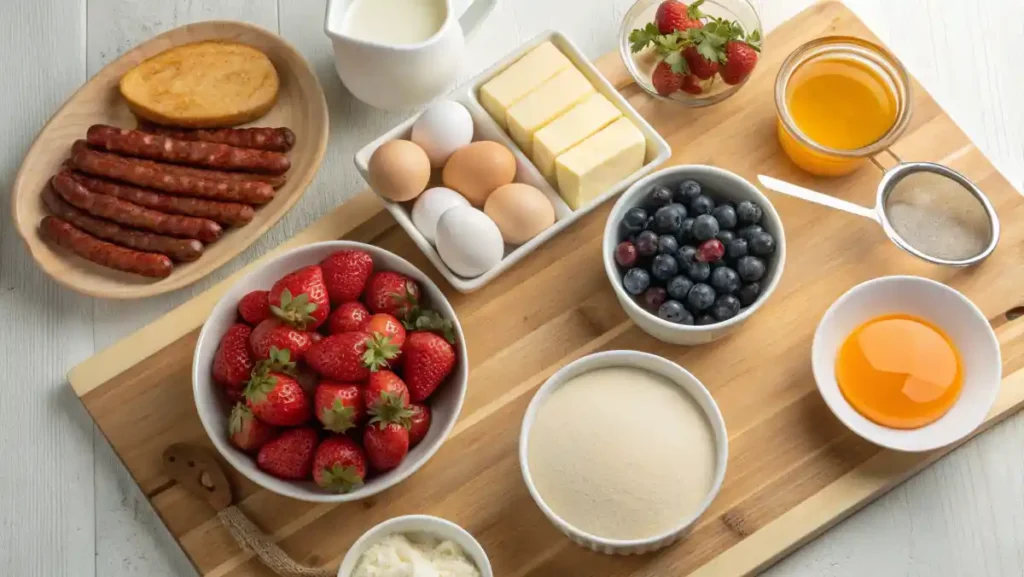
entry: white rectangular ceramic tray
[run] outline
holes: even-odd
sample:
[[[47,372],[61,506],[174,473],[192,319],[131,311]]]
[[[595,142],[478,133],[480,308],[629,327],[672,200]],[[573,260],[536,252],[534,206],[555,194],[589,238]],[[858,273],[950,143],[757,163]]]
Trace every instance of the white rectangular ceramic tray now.
[[[442,260],[432,244],[416,229],[410,217],[411,203],[397,203],[383,199],[387,209],[432,263],[453,287],[466,294],[482,287],[587,213],[625,190],[630,184],[651,172],[671,156],[671,149],[665,140],[629,104],[570,40],[558,32],[548,31],[527,42],[463,86],[453,91],[447,98],[465,105],[474,120],[474,141],[489,140],[500,143],[512,151],[517,161],[516,181],[534,186],[548,197],[555,209],[556,223],[526,243],[518,246],[506,245],[503,259],[494,267],[478,277],[468,278],[455,274]],[[573,212],[528,158],[482,107],[477,96],[479,87],[538,45],[549,40],[567,56],[601,94],[608,98],[644,134],[647,144],[645,161],[642,167],[611,187],[586,206]],[[412,125],[419,115],[415,115],[362,148],[355,156],[356,167],[368,183],[368,160],[377,148],[386,142],[398,139],[409,139]]]

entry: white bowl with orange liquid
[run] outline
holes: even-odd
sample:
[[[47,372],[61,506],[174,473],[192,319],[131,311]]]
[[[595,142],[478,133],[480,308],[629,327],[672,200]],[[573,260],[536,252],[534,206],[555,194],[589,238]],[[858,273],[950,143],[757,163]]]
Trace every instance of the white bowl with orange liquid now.
[[[994,403],[1001,381],[1001,356],[997,339],[987,319],[972,302],[956,290],[933,280],[912,276],[887,276],[861,283],[844,294],[828,309],[817,328],[812,347],[812,368],[820,394],[836,417],[859,436],[880,446],[906,452],[926,451],[952,444],[970,435],[983,421]]]
[[[807,172],[821,176],[840,176],[856,170],[869,158],[892,145],[908,127],[912,111],[911,82],[906,70],[897,58],[880,46],[859,38],[843,36],[829,36],[808,42],[790,54],[780,67],[775,86],[775,99],[778,118],[778,137],[781,147],[794,163]]]

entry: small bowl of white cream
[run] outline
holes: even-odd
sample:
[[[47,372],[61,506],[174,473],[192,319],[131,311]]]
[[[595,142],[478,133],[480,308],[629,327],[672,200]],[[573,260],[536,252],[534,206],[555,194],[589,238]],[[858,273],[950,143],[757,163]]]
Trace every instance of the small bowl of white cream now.
[[[728,455],[728,439],[723,418],[717,404],[699,380],[677,364],[656,355],[635,351],[606,351],[579,358],[552,375],[536,393],[525,414],[519,442],[519,458],[524,479],[532,498],[551,522],[577,544],[605,554],[641,554],[661,549],[685,536],[714,499],[723,483]]]
[[[347,552],[339,568],[338,577],[409,577],[432,576],[457,577],[494,577],[489,560],[481,545],[471,534],[461,527],[445,519],[427,515],[408,515],[390,519],[375,526],[362,535]]]

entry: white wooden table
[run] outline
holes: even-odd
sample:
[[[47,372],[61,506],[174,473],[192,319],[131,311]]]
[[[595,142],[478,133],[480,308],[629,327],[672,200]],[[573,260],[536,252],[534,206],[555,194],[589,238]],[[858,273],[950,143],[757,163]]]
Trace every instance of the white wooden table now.
[[[380,112],[352,100],[334,75],[329,42],[321,31],[325,0],[0,0],[0,57],[4,62],[0,93],[0,190],[8,191],[24,153],[45,121],[80,84],[128,48],[162,31],[197,20],[232,19],[247,21],[277,32],[298,47],[316,69],[330,104],[332,134],[326,159],[314,183],[293,210],[244,254],[190,288],[146,301],[115,302],[90,299],[61,288],[36,269],[10,223],[9,202],[0,203],[0,541],[0,574],[24,577],[74,576],[191,575],[193,571],[64,380],[67,369],[151,320],[176,307],[295,233],[364,187],[350,160],[357,149],[407,115]],[[774,567],[768,574],[808,576],[1024,576],[1024,416],[1019,415],[974,440]],[[850,5],[1019,189],[1024,181],[1024,86],[1020,47],[1024,32],[1024,4],[1019,0],[991,0],[976,3],[959,0],[850,0]],[[633,0],[503,0],[470,44],[465,78],[544,29],[563,30],[592,58],[614,49],[620,18]],[[809,4],[811,0],[759,0],[764,25],[768,30]]]

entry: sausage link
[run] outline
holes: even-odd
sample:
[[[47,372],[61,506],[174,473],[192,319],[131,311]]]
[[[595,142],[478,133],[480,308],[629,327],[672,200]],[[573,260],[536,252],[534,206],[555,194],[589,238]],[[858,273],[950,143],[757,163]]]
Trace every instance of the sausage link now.
[[[70,250],[82,258],[106,267],[154,278],[165,278],[171,274],[173,267],[171,260],[166,255],[139,251],[119,246],[99,239],[64,220],[53,216],[45,216],[41,223],[41,231],[44,237],[48,238],[56,244]]]
[[[94,177],[76,171],[69,174],[73,179],[93,192],[118,198],[148,208],[170,214],[176,214],[209,219],[222,224],[232,226],[241,226],[251,221],[255,212],[253,208],[246,204],[214,201],[202,199],[174,196]]]
[[[273,174],[282,174],[290,168],[290,162],[286,156],[280,153],[261,150],[242,148],[216,143],[180,140],[130,129],[122,129],[105,125],[92,125],[87,132],[87,144],[112,152],[171,163],[218,169],[255,172]]]
[[[168,174],[195,177],[218,181],[249,182],[267,183],[275,189],[279,188],[285,184],[287,180],[286,175],[272,175],[251,173],[222,171],[171,164],[136,158],[132,158],[131,160],[139,165],[152,168]],[[80,150],[91,150],[86,140],[80,139],[75,141],[71,149],[72,155]]]
[[[170,215],[156,211],[113,197],[92,192],[71,177],[68,172],[63,171],[52,178],[52,186],[70,204],[94,216],[111,220],[120,224],[163,234],[184,238],[194,238],[204,242],[212,242],[221,236],[222,228],[212,220],[186,216]]]
[[[216,180],[185,175],[168,173],[138,160],[92,150],[87,147],[83,147],[73,152],[72,164],[77,169],[95,176],[104,177],[144,187],[151,188],[180,195],[222,201],[260,205],[268,203],[273,199],[274,191],[270,185],[262,182],[243,182]]]
[[[257,149],[275,152],[288,152],[294,146],[296,139],[294,132],[286,127],[262,127],[207,129],[183,129],[161,126],[146,122],[140,122],[138,130],[149,133],[162,135],[180,140],[210,142],[245,148]]]
[[[203,244],[197,239],[180,239],[126,228],[112,222],[90,216],[61,199],[51,188],[47,187],[42,194],[43,201],[54,215],[97,237],[126,247],[143,251],[165,254],[175,261],[188,262],[196,260],[203,254]]]

